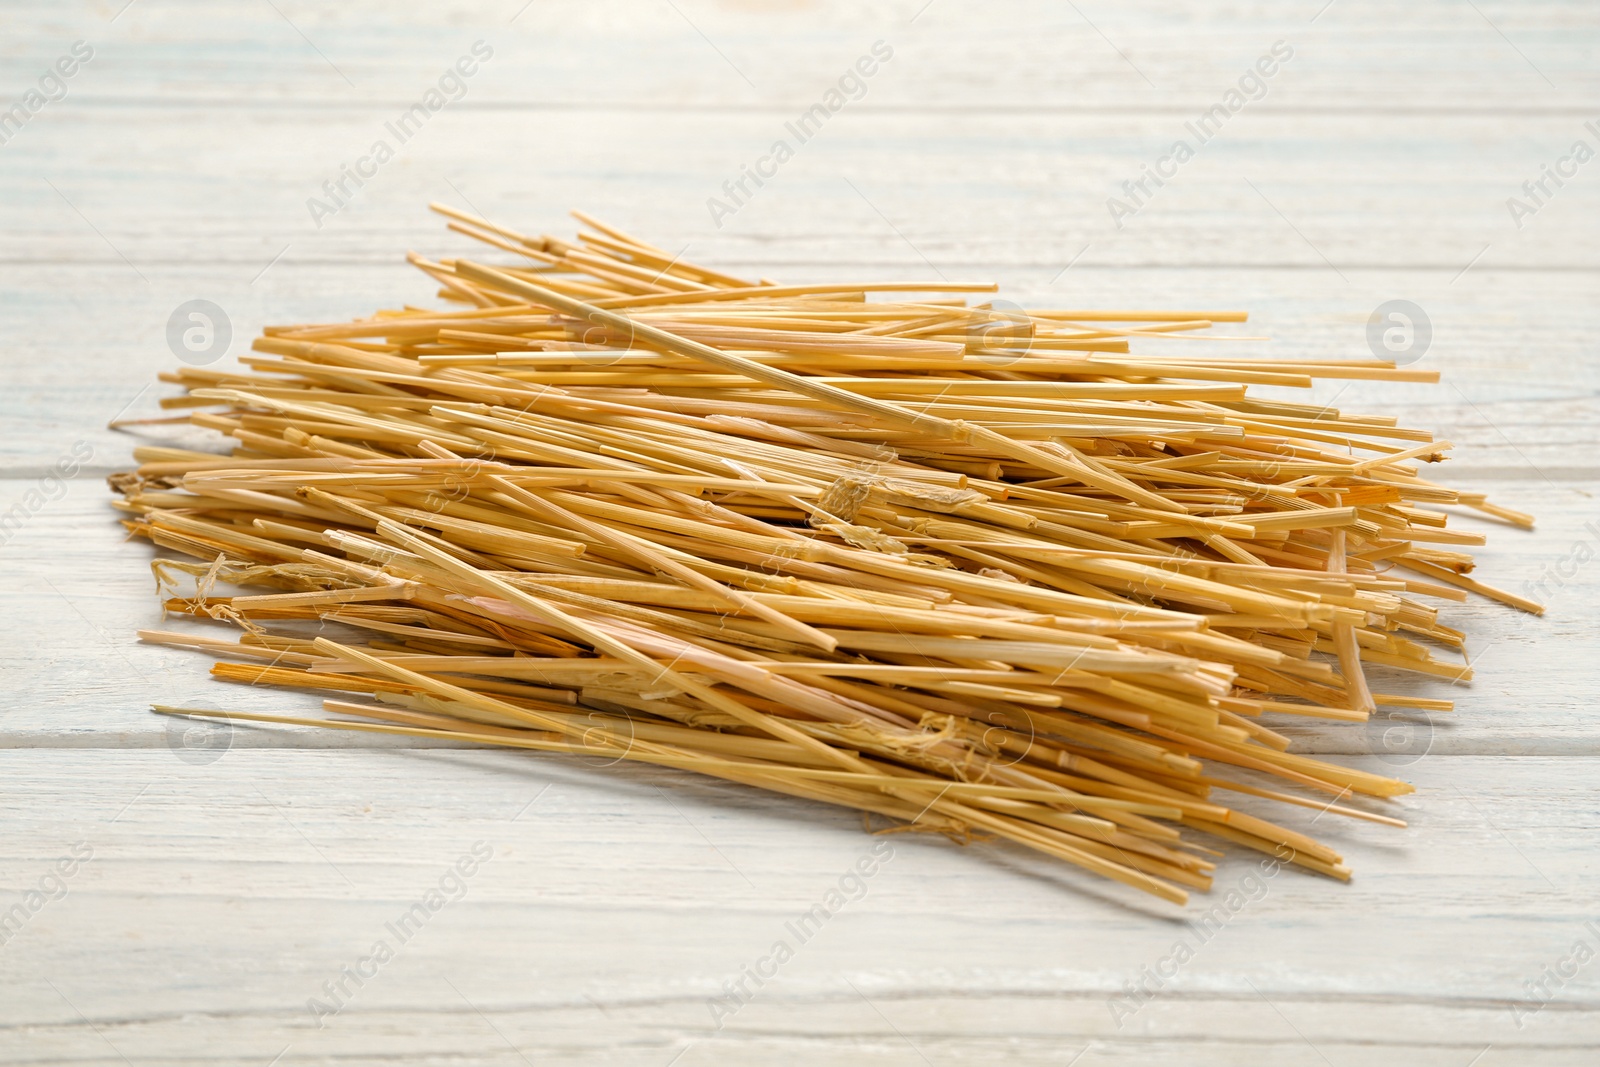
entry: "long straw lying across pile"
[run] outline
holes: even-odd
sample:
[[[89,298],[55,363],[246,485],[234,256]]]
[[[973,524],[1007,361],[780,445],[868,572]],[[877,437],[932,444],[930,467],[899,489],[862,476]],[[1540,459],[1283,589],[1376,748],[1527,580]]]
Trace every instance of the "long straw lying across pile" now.
[[[441,738],[658,764],[860,810],[912,829],[1006,839],[1175,902],[1210,885],[1214,852],[1180,837],[1180,825],[1347,879],[1341,855],[1303,834],[1225,805],[1215,793],[1238,793],[1403,826],[1341,801],[1410,792],[1405,782],[1295,754],[1268,723],[1315,719],[1360,724],[1378,705],[1448,711],[1450,702],[1370,693],[1364,663],[1463,680],[1470,671],[1431,652],[1463,643],[1418,596],[1461,601],[1470,590],[1534,612],[1538,606],[1467,577],[1480,536],[1448,530],[1442,505],[1460,505],[1525,528],[1530,518],[1419,476],[1450,447],[1390,419],[1246,396],[1246,385],[1309,386],[1314,377],[1420,381],[1436,375],[1377,361],[1292,362],[1132,355],[1130,340],[1182,336],[1244,314],[1208,311],[1011,311],[968,300],[995,287],[934,282],[774,285],[699,267],[585,215],[577,241],[531,237],[437,204],[455,229],[520,257],[513,266],[410,257],[460,309],[401,308],[349,323],[268,328],[241,371],[189,367],[161,376],[189,391],[162,403],[229,439],[229,455],[142,446],[136,471],[112,477],[129,531],[202,562],[156,561],[158,576],[195,575],[199,589],[166,609],[240,626],[238,642],[148,630],[144,640],[210,652],[218,679],[332,692],[327,718],[210,712],[238,719]],[[214,596],[217,582],[280,591]],[[343,623],[336,642],[305,623]]]

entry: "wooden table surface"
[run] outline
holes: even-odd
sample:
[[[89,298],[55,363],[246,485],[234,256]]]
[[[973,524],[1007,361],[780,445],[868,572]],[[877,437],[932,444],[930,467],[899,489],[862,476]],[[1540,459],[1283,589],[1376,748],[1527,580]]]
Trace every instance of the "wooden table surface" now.
[[[0,722],[0,1061],[9,1064],[991,1064],[1593,1064],[1600,1058],[1600,792],[1600,534],[1596,328],[1600,323],[1600,10],[1587,0],[1183,3],[672,0],[311,4],[298,0],[0,4],[0,106],[40,104],[0,133],[0,513],[4,511]],[[1351,857],[1352,884],[1287,872],[1265,882],[1234,852],[1186,913],[1000,846],[898,836],[864,890],[803,945],[786,931],[875,845],[852,814],[663,771],[283,729],[200,731],[150,715],[151,702],[302,709],[300,697],[209,683],[202,657],[134,642],[136,628],[161,624],[146,545],[123,542],[103,482],[139,440],[105,423],[159,413],[169,314],[186,299],[214,300],[232,322],[231,360],[266,323],[347,318],[432,294],[401,253],[464,248],[424,208],[442,199],[534,232],[570,233],[577,206],[705,262],[796,281],[865,276],[998,280],[1023,305],[1249,308],[1256,353],[1367,358],[1366,318],[1383,300],[1410,299],[1429,317],[1439,386],[1320,383],[1316,398],[1430,427],[1458,446],[1446,476],[1541,518],[1531,534],[1493,525],[1479,573],[1511,590],[1543,589],[1544,619],[1491,604],[1448,605],[1479,673],[1472,687],[1392,677],[1384,685],[1460,701],[1453,714],[1292,731],[1300,748],[1411,779],[1406,831],[1288,813]],[[707,206],[881,40],[893,56],[731,215]],[[1290,52],[1179,170],[1117,226],[1108,205],[1279,44]],[[479,62],[403,145],[388,128],[479,43]],[[712,1005],[782,937],[797,951],[736,1013]],[[382,139],[396,151],[330,215],[307,206]],[[433,891],[447,903],[402,939],[392,925]],[[1232,892],[1238,905],[1206,937],[1186,923]]]

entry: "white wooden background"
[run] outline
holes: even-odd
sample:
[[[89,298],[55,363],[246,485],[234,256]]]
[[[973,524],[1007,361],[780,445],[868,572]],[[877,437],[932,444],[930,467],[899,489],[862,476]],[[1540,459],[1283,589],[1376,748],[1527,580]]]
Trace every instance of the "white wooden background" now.
[[[0,912],[22,902],[75,846],[90,857],[0,945],[0,1062],[8,1064],[791,1064],[1593,1064],[1600,1055],[1600,960],[1538,993],[1528,984],[1597,938],[1600,800],[1600,564],[1597,441],[1600,161],[1590,162],[1519,229],[1505,202],[1580,139],[1599,147],[1600,23],[1592,0],[1077,2],[660,0],[440,2],[402,10],[376,1],[0,3],[0,106],[8,106],[78,39],[95,55],[0,153],[0,512],[23,500],[79,441],[94,458],[0,550]],[[854,276],[999,279],[1012,300],[1061,306],[1246,307],[1272,355],[1364,356],[1366,315],[1383,299],[1410,298],[1431,316],[1440,386],[1319,385],[1319,398],[1432,426],[1459,446],[1450,476],[1541,517],[1533,534],[1494,527],[1480,573],[1515,590],[1561,568],[1543,620],[1487,605],[1450,606],[1480,672],[1473,687],[1385,679],[1385,686],[1459,699],[1459,711],[1401,729],[1295,728],[1303,749],[1409,777],[1420,791],[1397,805],[1408,831],[1288,814],[1347,853],[1358,872],[1350,885],[1284,872],[1120,1028],[1107,1001],[1184,933],[1183,913],[1002,847],[894,837],[894,859],[719,1032],[706,1004],[871,847],[854,815],[670,773],[328,734],[254,730],[188,737],[146,711],[151,701],[299,709],[298,697],[208,683],[203,658],[133,643],[135,628],[161,624],[144,546],[121,542],[101,478],[128,463],[135,439],[103,429],[110,418],[156,415],[168,313],[184,299],[213,299],[231,316],[236,356],[263,324],[349,317],[431,294],[400,253],[462,248],[423,207],[443,199],[528,230],[567,233],[578,206],[704,261],[796,281]],[[1295,57],[1137,217],[1114,229],[1104,202],[1279,39]],[[317,229],[304,203],[480,38],[494,56],[346,208]],[[895,53],[854,101],[719,230],[704,205],[879,38]],[[494,858],[320,1029],[306,1006],[478,841]],[[1219,897],[1252,868],[1230,854],[1217,877]]]

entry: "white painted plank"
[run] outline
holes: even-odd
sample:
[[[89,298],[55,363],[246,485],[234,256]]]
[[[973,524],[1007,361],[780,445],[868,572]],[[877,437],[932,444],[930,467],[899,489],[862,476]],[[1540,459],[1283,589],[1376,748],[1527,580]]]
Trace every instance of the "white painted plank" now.
[[[875,39],[888,39],[910,63],[898,82],[873,90],[876,105],[977,112],[995,107],[1124,110],[1210,102],[1277,39],[1297,48],[1289,78],[1276,82],[1264,106],[1346,111],[1547,109],[1588,103],[1597,84],[1592,48],[1594,12],[1579,0],[1529,5],[1487,0],[1476,7],[1435,0],[1397,6],[1372,0],[1340,0],[1334,5],[1271,0],[1198,8],[1175,0],[1129,5],[1004,0],[975,7],[943,0],[904,0],[868,5],[835,0],[790,4],[645,3],[638,0],[543,0],[524,11],[520,0],[442,3],[411,9],[366,1],[327,6],[301,0],[219,9],[198,0],[136,5],[111,23],[123,0],[54,5],[9,28],[5,70],[22,79],[73,39],[89,37],[101,52],[80,88],[84,102],[116,99],[115,86],[144,98],[238,102],[247,106],[340,105],[407,98],[450,57],[458,40],[490,39],[506,60],[501,99],[552,106],[756,106],[807,101]]]
[[[680,1063],[871,1062],[933,1063],[1062,1063],[1093,1041],[1089,1062],[1408,1062],[1460,1064],[1491,1044],[1485,1063],[1583,1063],[1596,1054],[1600,970],[1583,969],[1559,990],[1559,1003],[1515,1023],[1524,986],[1590,934],[1596,861],[1585,834],[1598,813],[1593,759],[1447,757],[1421,764],[1423,792],[1406,803],[1411,830],[1316,824],[1357,866],[1349,886],[1287,871],[1255,883],[1250,860],[1229,856],[1214,904],[1235,886],[1248,898],[1204,943],[1167,905],[1149,904],[1006,847],[891,837],[893,854],[805,944],[784,926],[823,897],[873,845],[853,815],[650,769],[581,770],[555,760],[502,754],[233,751],[204,766],[161,752],[12,751],[0,755],[14,800],[0,856],[0,880],[15,898],[81,839],[94,854],[6,945],[0,979],[1,1062],[114,1061],[106,1041],[131,1062],[264,1063],[288,1044],[286,1062],[515,1061],[507,1040],[530,1062],[664,1064],[691,1042]],[[495,853],[404,946],[387,928],[479,840]],[[787,937],[796,955],[716,1032],[707,999]],[[306,1002],[385,937],[400,949],[320,1030]],[[1188,937],[1195,957],[1119,1028],[1108,999]]]
[[[307,713],[319,707],[310,693],[212,682],[206,674],[212,660],[204,654],[136,643],[134,633],[142,628],[187,630],[233,640],[237,630],[180,617],[163,619],[148,563],[157,554],[147,542],[125,542],[104,484],[88,474],[69,483],[65,498],[47,502],[0,550],[10,580],[0,592],[0,616],[10,620],[15,637],[5,658],[9,686],[28,699],[12,701],[0,719],[0,746],[165,746],[171,726],[146,711],[151,703]],[[1398,671],[1372,668],[1373,689],[1457,700],[1459,710],[1448,714],[1413,714],[1364,726],[1341,724],[1314,726],[1294,716],[1269,716],[1265,721],[1296,738],[1306,751],[1360,756],[1374,753],[1371,767],[1406,777],[1425,754],[1600,754],[1600,733],[1593,724],[1592,696],[1600,687],[1600,665],[1591,651],[1600,635],[1600,538],[1592,504],[1600,482],[1547,482],[1533,479],[1468,482],[1507,506],[1538,513],[1541,523],[1532,533],[1462,515],[1461,526],[1489,534],[1475,576],[1510,590],[1548,600],[1549,613],[1540,619],[1490,601],[1436,602],[1444,621],[1468,632],[1467,651],[1477,670],[1477,681],[1465,686]],[[362,746],[387,742],[355,735],[251,733],[240,744]],[[16,492],[29,482],[9,479],[0,487]]]
[[[1287,358],[1367,358],[1366,319],[1377,303],[1402,293],[1432,311],[1436,341],[1417,366],[1440,370],[1445,380],[1437,385],[1323,381],[1312,390],[1283,390],[1284,397],[1395,417],[1406,425],[1423,427],[1458,446],[1440,477],[1471,475],[1562,480],[1594,476],[1600,365],[1593,356],[1594,290],[1589,275],[1471,272],[1447,292],[1440,276],[1407,271],[1355,293],[1308,272],[1093,269],[1079,266],[1052,287],[1045,273],[1031,269],[946,271],[953,276],[1001,279],[1003,294],[1025,305],[1243,307],[1254,313],[1252,323],[1218,326],[1218,335],[1272,337],[1266,344],[1140,341],[1137,350],[1155,353],[1219,352]],[[308,265],[283,262],[253,286],[243,265],[151,272],[152,284],[123,285],[124,267],[0,266],[0,333],[8,342],[0,373],[0,417],[11,431],[0,437],[0,477],[36,478],[81,439],[95,450],[94,468],[104,473],[127,465],[137,438],[105,429],[112,417],[159,417],[158,398],[178,392],[155,381],[157,373],[181,366],[164,340],[167,320],[178,304],[201,295],[223,306],[233,326],[232,355],[240,355],[265,324],[301,321],[338,321],[404,302],[432,303],[433,285],[404,265]],[[782,277],[927,277],[926,268],[867,265],[795,269]],[[417,247],[462,250],[436,234]]]
[[[505,109],[444,109],[405,142],[386,127],[402,108],[319,110],[69,106],[71,96],[4,146],[8,194],[0,209],[8,262],[95,262],[119,268],[129,286],[165,267],[213,259],[235,264],[248,281],[289,244],[283,265],[323,261],[389,262],[420,240],[433,247],[441,227],[421,210],[428,200],[468,201],[493,218],[535,231],[568,232],[570,205],[617,219],[666,247],[693,242],[696,256],[737,264],[885,263],[918,271],[1028,266],[1048,280],[1082,252],[1081,266],[1244,266],[1317,271],[1328,291],[1386,281],[1361,273],[1416,268],[1439,274],[1439,291],[1476,259],[1474,270],[1595,270],[1600,261],[1592,240],[1600,180],[1584,167],[1532,216],[1513,220],[1506,201],[1581,138],[1600,143],[1577,116],[1302,115],[1243,112],[1204,146],[1186,130],[1184,114],[946,115],[844,109],[804,143],[785,127],[792,114],[616,110],[523,113]],[[323,188],[382,140],[396,156],[337,198]],[[1182,137],[1197,151],[1161,188],[1126,191]],[[794,154],[764,185],[724,190],[781,138]],[[1114,196],[1138,212],[1116,224],[1107,203]],[[340,210],[319,220],[307,207],[313,196]],[[737,211],[720,219],[707,205],[713,196]]]

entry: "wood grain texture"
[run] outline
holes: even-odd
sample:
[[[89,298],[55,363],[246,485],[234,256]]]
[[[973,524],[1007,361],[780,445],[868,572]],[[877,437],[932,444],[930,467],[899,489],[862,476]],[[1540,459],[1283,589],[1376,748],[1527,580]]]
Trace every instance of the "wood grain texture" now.
[[[132,1061],[260,1063],[286,1045],[307,1062],[379,1062],[406,1049],[447,1061],[515,1062],[497,1029],[531,1062],[663,1063],[692,1043],[694,1062],[916,1062],[913,1041],[932,1062],[1060,1063],[1092,1041],[1098,1056],[1161,1062],[1319,1062],[1463,1062],[1491,1043],[1507,1063],[1539,1049],[1576,1064],[1592,1052],[1592,985],[1516,1027],[1512,1011],[1525,979],[1559,958],[1593,915],[1592,759],[1451,757],[1417,765],[1421,796],[1405,804],[1412,829],[1316,825],[1362,872],[1348,887],[1285,871],[1251,894],[1253,862],[1231,855],[1219,872],[1217,902],[1234,886],[1252,896],[1156,998],[1118,1028],[1107,1000],[1192,932],[1177,909],[1139,902],[1009,848],[900,838],[858,898],[802,945],[787,928],[871,847],[855,815],[644,768],[580,768],[500,753],[290,752],[233,748],[208,765],[187,764],[165,751],[11,751],[0,756],[17,799],[8,827],[8,867],[31,881],[78,839],[93,849],[61,900],[49,903],[7,945],[3,988],[10,1022],[29,1021],[33,1052],[13,1025],[15,1063],[103,1053],[70,1000]],[[493,846],[493,858],[319,1030],[306,1002],[362,956],[475,840]],[[796,945],[795,959],[717,1034],[706,1002],[783,937]]]
[[[0,7],[0,105],[8,106],[78,39],[96,54],[0,153],[0,512],[37,490],[51,498],[0,546],[4,699],[0,704],[0,922],[20,902],[26,917],[0,943],[0,1063],[9,1064],[1052,1064],[1591,1064],[1600,1049],[1600,963],[1581,967],[1537,1013],[1536,984],[1596,923],[1600,573],[1597,437],[1600,162],[1588,163],[1518,228],[1505,203],[1600,122],[1600,17],[1591,4],[1262,2],[1210,5],[705,0],[314,5],[107,1]],[[1479,672],[1470,688],[1375,676],[1375,686],[1458,699],[1457,712],[1354,729],[1284,726],[1301,749],[1408,778],[1420,791],[1389,806],[1413,824],[1404,832],[1291,810],[1284,822],[1326,836],[1357,868],[1350,886],[1287,872],[1264,882],[1237,851],[1188,914],[1149,903],[1005,847],[893,836],[894,858],[718,1031],[709,1004],[873,847],[855,815],[676,774],[322,732],[178,727],[147,714],[151,701],[299,709],[303,696],[208,682],[203,657],[133,642],[137,627],[186,625],[159,617],[146,546],[121,541],[100,478],[127,463],[136,438],[104,429],[109,418],[157,415],[167,316],[180,301],[205,296],[227,309],[237,356],[265,323],[346,318],[432,293],[399,253],[464,249],[422,206],[445,199],[524,228],[568,232],[565,206],[581,206],[697,259],[797,280],[850,276],[994,279],[1025,305],[1248,307],[1251,342],[1181,342],[1284,357],[1366,356],[1365,319],[1381,300],[1410,298],[1430,314],[1439,387],[1319,383],[1315,399],[1431,427],[1459,446],[1445,476],[1541,517],[1531,534],[1491,525],[1479,575],[1521,593],[1541,585],[1552,611],[1537,620],[1488,604],[1447,605]],[[478,39],[495,55],[338,214],[315,225],[305,204]],[[1295,48],[1284,69],[1120,229],[1105,205],[1278,39]],[[705,205],[878,39],[896,52],[853,100],[719,228]],[[321,1026],[309,1006],[479,842],[494,855]],[[1187,938],[1195,956],[1130,1016],[1116,998]],[[1189,925],[1233,889],[1245,903],[1204,944]],[[94,455],[63,491],[40,478],[80,440]],[[93,852],[32,911],[29,896],[76,847]]]

